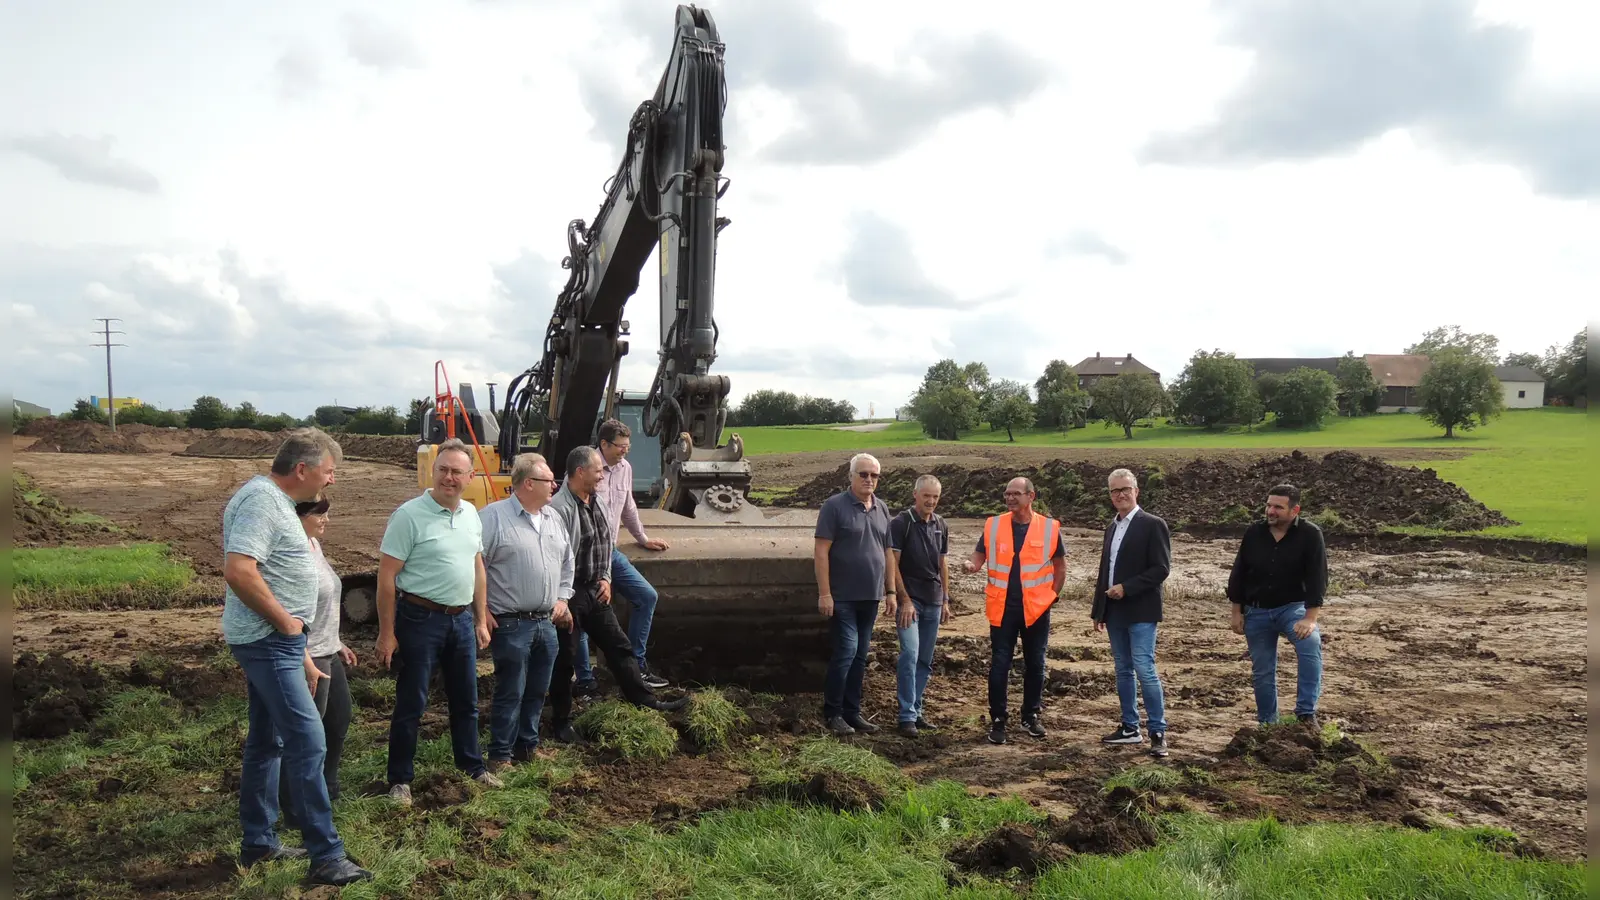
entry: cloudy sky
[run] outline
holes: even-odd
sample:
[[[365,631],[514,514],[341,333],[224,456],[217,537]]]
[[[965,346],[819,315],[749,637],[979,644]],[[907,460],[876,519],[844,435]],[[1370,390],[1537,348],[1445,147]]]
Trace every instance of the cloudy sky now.
[[[1398,351],[1437,324],[1496,333],[1507,352],[1564,342],[1592,312],[1600,284],[1600,57],[1585,38],[1600,31],[1600,3],[1527,0],[1227,0],[1147,4],[985,2],[867,3],[731,0],[710,6],[727,47],[727,177],[717,275],[718,372],[732,377],[734,398],[764,387],[842,398],[889,415],[940,357],[985,361],[994,375],[1032,382],[1049,359],[1132,353],[1172,379],[1195,350],[1221,348],[1252,357]],[[397,405],[432,392],[432,361],[443,358],[457,381],[503,383],[535,361],[563,272],[567,221],[595,217],[634,108],[652,93],[668,55],[675,4],[656,0],[442,0],[99,3],[31,0],[0,10],[0,197],[0,303],[14,395],[57,409],[105,388],[95,317],[120,316],[116,392],[181,409],[202,393],[302,415],[321,403]],[[622,382],[645,388],[655,368],[656,296],[649,268],[627,314],[635,328]]]

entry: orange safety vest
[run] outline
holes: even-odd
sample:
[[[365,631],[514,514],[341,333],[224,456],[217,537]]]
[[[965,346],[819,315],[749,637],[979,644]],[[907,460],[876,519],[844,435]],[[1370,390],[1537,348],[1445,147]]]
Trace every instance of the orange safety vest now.
[[[1031,626],[1057,600],[1050,555],[1059,539],[1059,521],[1035,512],[1028,526],[1018,560],[1025,626]],[[985,592],[987,617],[993,627],[1000,627],[1002,623],[1013,554],[1013,522],[1011,512],[987,518],[985,526],[987,557],[987,584]]]

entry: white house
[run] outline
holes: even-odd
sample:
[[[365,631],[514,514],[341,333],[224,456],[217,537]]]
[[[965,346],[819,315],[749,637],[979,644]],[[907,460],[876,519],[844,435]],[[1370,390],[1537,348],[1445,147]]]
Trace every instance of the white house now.
[[[1544,405],[1545,382],[1541,375],[1527,367],[1521,366],[1501,366],[1495,368],[1495,374],[1501,383],[1505,405],[1508,409],[1529,408],[1538,408]]]

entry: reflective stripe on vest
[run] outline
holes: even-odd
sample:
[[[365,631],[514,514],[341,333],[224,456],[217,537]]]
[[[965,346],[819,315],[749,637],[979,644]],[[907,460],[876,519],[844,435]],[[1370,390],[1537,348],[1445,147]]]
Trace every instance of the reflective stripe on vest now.
[[[991,625],[998,627],[1002,624],[1013,555],[1017,556],[1020,568],[1018,573],[1023,602],[1024,624],[1031,626],[1054,602],[1052,552],[1059,538],[1059,523],[1055,520],[1035,513],[1019,548],[1012,546],[1012,515],[1008,512],[988,519],[985,525],[987,558],[986,612]],[[1042,538],[1036,547],[1034,541],[1036,537]]]

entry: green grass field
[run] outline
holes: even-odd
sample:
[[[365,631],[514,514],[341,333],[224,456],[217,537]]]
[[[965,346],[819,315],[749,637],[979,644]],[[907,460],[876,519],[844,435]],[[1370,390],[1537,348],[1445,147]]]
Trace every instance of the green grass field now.
[[[1333,448],[1366,449],[1425,448],[1469,451],[1465,458],[1410,463],[1435,469],[1441,477],[1459,485],[1477,499],[1522,524],[1486,530],[1487,535],[1586,544],[1589,531],[1588,510],[1592,477],[1584,462],[1593,427],[1583,411],[1565,408],[1511,410],[1489,424],[1451,439],[1415,415],[1399,414],[1332,420],[1318,430],[1287,430],[1268,425],[1249,431],[1237,428],[1212,432],[1162,423],[1135,429],[1135,438],[1127,441],[1119,429],[1094,424],[1084,430],[1019,432],[1014,446],[1044,447],[1127,448],[1132,455],[1143,449],[1260,449]],[[878,433],[847,432],[828,427],[759,427],[739,429],[748,455],[756,457],[778,453],[937,445],[944,454],[956,446],[1007,444],[1005,431],[990,432],[985,425],[956,442],[927,440],[916,423],[901,421]]]
[[[195,580],[195,573],[187,563],[172,558],[165,544],[144,543],[120,546],[21,548],[13,552],[16,599],[18,609],[49,607],[58,608],[88,607],[107,603],[156,607],[171,605],[184,596]]]

